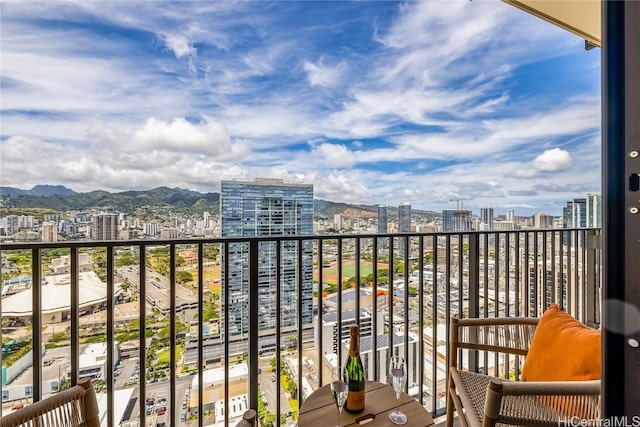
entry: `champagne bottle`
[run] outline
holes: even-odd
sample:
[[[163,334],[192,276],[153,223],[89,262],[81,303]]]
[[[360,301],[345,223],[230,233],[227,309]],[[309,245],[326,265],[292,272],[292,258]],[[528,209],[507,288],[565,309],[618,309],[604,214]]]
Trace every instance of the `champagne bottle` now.
[[[358,325],[352,325],[350,331],[350,344],[348,357],[345,364],[348,376],[349,390],[345,407],[346,411],[353,413],[359,413],[364,410],[365,402],[365,376],[362,362],[360,356],[360,334]]]

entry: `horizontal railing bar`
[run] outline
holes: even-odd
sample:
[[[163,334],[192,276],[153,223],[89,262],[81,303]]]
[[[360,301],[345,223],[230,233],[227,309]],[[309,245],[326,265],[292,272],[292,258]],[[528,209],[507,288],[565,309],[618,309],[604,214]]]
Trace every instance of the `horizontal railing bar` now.
[[[185,238],[153,240],[138,239],[124,240],[93,240],[71,241],[46,242],[2,242],[2,250],[27,249],[37,248],[44,249],[104,247],[111,247],[138,245],[149,246],[166,246],[180,244],[217,243],[248,243],[254,241],[278,241],[329,240],[347,240],[355,237],[364,238],[395,238],[429,236],[460,236],[461,232],[430,232],[422,233],[414,232],[410,233],[390,233],[380,234],[376,233],[366,234],[336,235],[317,234],[305,235],[286,235],[235,237]],[[568,228],[561,231],[566,232],[573,232],[594,230],[600,232],[600,228]],[[492,233],[487,231],[465,231],[463,235],[470,235]],[[500,233],[507,233],[524,234],[532,230],[522,230],[518,231],[505,231]],[[558,231],[558,229],[545,229],[549,231]],[[546,231],[541,229],[536,231]]]

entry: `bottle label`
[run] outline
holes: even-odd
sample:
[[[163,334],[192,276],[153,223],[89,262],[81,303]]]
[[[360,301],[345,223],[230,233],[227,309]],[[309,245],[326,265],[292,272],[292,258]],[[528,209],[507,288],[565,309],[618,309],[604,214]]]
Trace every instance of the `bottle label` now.
[[[345,408],[348,412],[353,413],[357,413],[363,411],[365,402],[365,390],[355,391],[349,390],[347,397],[346,408]]]

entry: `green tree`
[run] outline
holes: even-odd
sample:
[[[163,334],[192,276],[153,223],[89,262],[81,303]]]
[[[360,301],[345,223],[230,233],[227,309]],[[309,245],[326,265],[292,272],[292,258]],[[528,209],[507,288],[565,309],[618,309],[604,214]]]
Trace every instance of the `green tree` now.
[[[219,313],[218,306],[212,301],[205,300],[203,303],[203,321],[210,322],[214,320],[219,319],[220,315]]]
[[[262,426],[265,427],[273,427],[275,423],[276,419],[275,413],[267,412],[262,419]]]
[[[218,244],[206,244],[208,245],[203,245],[203,258],[208,260],[215,261],[218,259],[219,255],[220,249]]]
[[[185,284],[185,283],[193,281],[193,277],[192,274],[186,271],[177,271],[176,274],[176,281],[181,284]]]
[[[403,274],[404,272],[405,266],[403,262],[395,262],[394,265],[394,273],[399,274]]]
[[[106,274],[107,261],[106,252],[106,248],[102,247],[98,247],[93,249],[90,253],[93,265],[94,271],[99,278],[104,281],[108,280],[107,279]]]

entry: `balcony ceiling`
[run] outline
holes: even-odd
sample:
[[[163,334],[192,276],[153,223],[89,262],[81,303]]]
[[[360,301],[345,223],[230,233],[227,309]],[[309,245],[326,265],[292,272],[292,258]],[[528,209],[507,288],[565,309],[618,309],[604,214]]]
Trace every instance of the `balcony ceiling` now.
[[[601,0],[502,0],[505,2],[552,23],[579,36],[595,46],[601,46]]]

